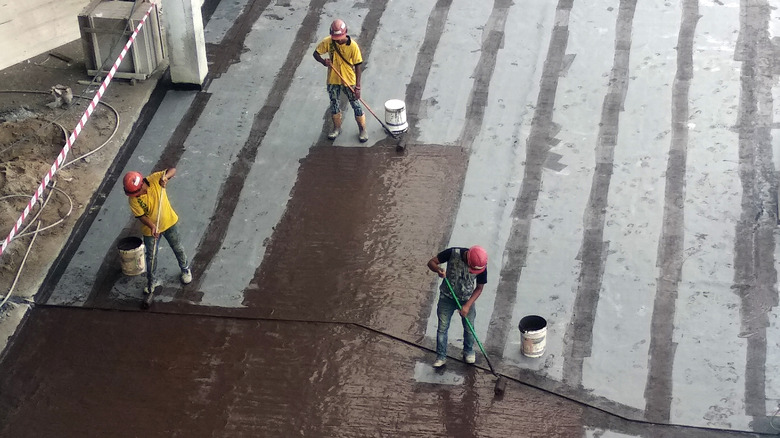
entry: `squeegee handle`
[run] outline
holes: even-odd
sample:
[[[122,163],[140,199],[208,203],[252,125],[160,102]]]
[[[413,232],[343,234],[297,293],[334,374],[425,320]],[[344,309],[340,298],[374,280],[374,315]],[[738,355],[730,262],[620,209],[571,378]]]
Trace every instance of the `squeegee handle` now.
[[[463,316],[462,318],[464,319],[469,329],[473,335],[482,353],[485,358],[492,373],[496,376],[496,373],[483,346],[478,337],[473,326],[467,317]],[[462,307],[448,279],[444,276],[444,281],[447,285],[452,297],[456,303],[457,307],[462,311]]]
[[[159,232],[159,228],[162,206],[163,195],[165,188],[161,186],[160,189],[160,195],[158,205],[158,209],[156,223],[156,227],[155,231]],[[154,268],[156,264],[156,257],[159,244],[159,237],[154,235],[155,239],[152,254],[151,261],[153,266],[148,268],[154,272]],[[151,284],[149,286],[151,289]]]

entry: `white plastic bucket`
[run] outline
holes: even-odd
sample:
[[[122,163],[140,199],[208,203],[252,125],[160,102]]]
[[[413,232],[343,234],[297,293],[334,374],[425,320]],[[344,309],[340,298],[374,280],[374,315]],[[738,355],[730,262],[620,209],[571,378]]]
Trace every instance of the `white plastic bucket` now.
[[[519,328],[521,335],[522,352],[526,357],[536,358],[542,356],[545,350],[546,342],[547,321],[543,317],[535,315],[524,316],[520,321]]]
[[[385,102],[385,121],[388,129],[393,133],[402,133],[408,131],[408,124],[406,118],[405,102],[398,99],[392,99]]]
[[[121,267],[123,274],[130,276],[134,276],[144,273],[146,269],[145,260],[145,247],[141,238],[135,237],[125,237],[120,240],[117,245],[117,248],[119,252]]]

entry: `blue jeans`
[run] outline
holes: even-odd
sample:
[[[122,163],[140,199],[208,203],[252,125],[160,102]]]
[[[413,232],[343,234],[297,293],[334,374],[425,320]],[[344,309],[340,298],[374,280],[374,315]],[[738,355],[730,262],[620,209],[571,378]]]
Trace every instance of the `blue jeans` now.
[[[437,306],[438,327],[437,332],[437,347],[436,345],[437,358],[443,359],[447,356],[448,334],[451,319],[454,313],[459,310],[456,303],[453,299],[440,294]],[[464,342],[463,353],[466,354],[473,352],[474,336],[467,324],[465,318],[461,317],[464,333]],[[474,306],[472,306],[468,315],[468,320],[473,324],[476,314]]]
[[[363,111],[359,101],[349,87],[337,84],[327,84],[327,90],[329,95],[331,111],[332,114],[337,114],[341,112],[339,99],[340,97],[340,92],[343,90],[347,97],[353,109],[355,117],[363,116]]]
[[[145,255],[147,270],[147,280],[150,291],[154,282],[154,277],[156,269],[156,262],[159,255],[159,241],[161,239],[156,239],[152,236],[143,236],[145,248]],[[189,269],[188,261],[182,244],[176,223],[161,234],[166,240],[176,256],[179,266],[182,271]],[[154,262],[154,267],[152,264],[152,255],[155,244],[158,245],[158,250]]]

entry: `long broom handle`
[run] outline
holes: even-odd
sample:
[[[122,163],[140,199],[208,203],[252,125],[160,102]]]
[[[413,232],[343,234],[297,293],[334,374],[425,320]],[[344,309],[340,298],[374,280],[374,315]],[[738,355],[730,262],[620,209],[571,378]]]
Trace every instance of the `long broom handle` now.
[[[160,189],[160,195],[158,205],[158,211],[155,230],[159,232],[159,226],[161,214],[164,186],[163,188],[161,184]],[[156,255],[159,244],[159,237],[155,236],[155,238],[152,256],[151,261],[152,266],[147,268],[152,270],[154,274],[154,269],[156,262]],[[151,284],[148,286],[151,288]]]
[[[479,339],[475,331],[473,326],[469,320],[467,316],[462,318],[466,321],[467,325],[474,337],[482,353],[486,360],[491,371],[495,375],[497,375],[482,344]],[[457,307],[462,311],[462,307],[450,283],[446,277],[443,278],[448,287],[453,298],[456,303]]]
[[[366,102],[362,98],[358,97],[358,99],[366,108],[376,119],[382,126],[388,134],[395,138],[396,138],[396,134],[392,133],[382,121],[374,112]],[[347,82],[341,74],[331,65],[329,69],[333,70],[342,81],[354,94],[355,90],[351,85],[347,84]]]

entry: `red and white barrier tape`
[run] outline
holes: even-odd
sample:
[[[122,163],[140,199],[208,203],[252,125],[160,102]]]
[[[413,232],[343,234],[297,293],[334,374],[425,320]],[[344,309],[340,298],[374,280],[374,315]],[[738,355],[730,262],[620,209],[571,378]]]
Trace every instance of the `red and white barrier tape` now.
[[[7,237],[0,246],[0,255],[2,255],[8,245],[13,239],[37,201],[42,195],[46,187],[51,179],[57,171],[63,164],[73,144],[95,109],[109,84],[142,27],[155,6],[153,2],[150,7],[133,32],[100,87],[76,126],[71,134],[68,138],[65,145],[52,165],[49,171],[43,179],[24,210]]]

